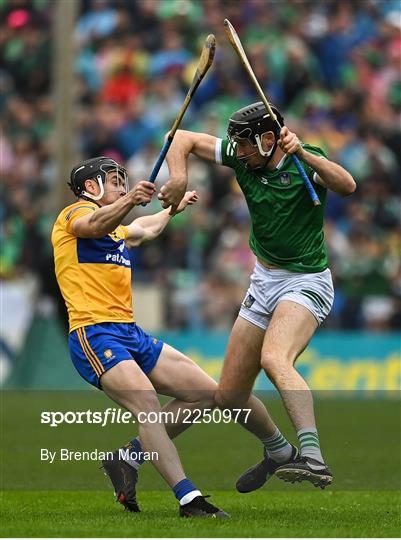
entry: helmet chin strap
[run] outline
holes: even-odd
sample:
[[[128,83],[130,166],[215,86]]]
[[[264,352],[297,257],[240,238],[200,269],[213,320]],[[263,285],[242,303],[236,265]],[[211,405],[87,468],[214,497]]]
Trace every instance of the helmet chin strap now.
[[[101,199],[104,195],[105,192],[103,184],[101,175],[96,175],[96,179],[98,183],[100,191],[100,193],[96,196],[91,194],[86,191],[82,191],[81,194],[82,195],[92,200],[97,201]]]
[[[262,145],[262,141],[259,134],[255,134],[255,138],[256,142],[259,152],[262,156],[268,157],[272,158],[271,157],[277,145],[277,142],[275,138],[275,143],[269,151],[267,151],[263,150]]]
[[[265,169],[268,164],[272,158],[277,147],[278,143],[276,138],[275,137],[275,142],[270,150],[267,151],[263,150],[262,146],[262,142],[259,134],[255,134],[255,138],[257,145],[258,150],[260,154],[266,158],[263,164],[263,165],[254,168],[255,170],[260,169]]]

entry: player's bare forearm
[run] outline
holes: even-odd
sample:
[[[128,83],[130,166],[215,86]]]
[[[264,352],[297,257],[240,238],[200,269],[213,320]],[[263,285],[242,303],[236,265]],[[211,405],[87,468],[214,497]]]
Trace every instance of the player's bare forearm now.
[[[356,188],[356,184],[351,174],[339,165],[329,160],[313,154],[303,149],[301,149],[297,154],[301,160],[312,168],[317,174],[319,178],[317,181],[329,189],[341,195],[346,196],[352,194]]]
[[[170,213],[173,214],[177,213],[177,209],[185,193],[188,182],[188,177],[187,162],[189,154],[193,154],[203,159],[214,161],[216,138],[206,134],[190,132],[191,131],[178,130],[176,133],[166,158],[169,170],[170,178],[168,182],[162,187],[158,196],[161,201],[164,208],[171,206]]]
[[[166,159],[169,171],[169,180],[161,188],[158,197],[164,209],[170,207],[169,213],[173,216],[177,211],[177,209],[185,193],[188,183],[187,159],[193,148],[193,138],[191,133],[179,129],[176,133],[167,155]]]
[[[101,207],[94,212],[76,220],[73,225],[73,232],[77,237],[88,238],[100,238],[112,232],[120,223],[133,207],[142,203],[149,203],[155,191],[155,187],[152,183],[146,182],[139,182],[132,190],[113,203]]]
[[[120,224],[122,220],[135,205],[134,201],[128,196],[126,196],[112,204],[101,208],[93,214],[91,222],[94,226],[98,228],[101,235],[107,234],[111,232]],[[128,200],[122,200],[126,198]]]
[[[161,234],[169,222],[172,217],[169,208],[155,214],[147,216],[143,216],[134,220],[131,224],[127,226],[128,232],[128,236],[127,240],[130,247],[137,246],[144,242],[152,240]],[[176,214],[184,211],[187,206],[195,204],[199,198],[195,191],[188,191],[185,194],[177,209]]]
[[[302,147],[301,143],[296,134],[290,131],[286,125],[281,128],[280,137],[278,143],[282,151],[287,154],[296,154],[302,161],[308,165],[317,173],[318,177],[317,182],[331,190],[344,196],[349,195],[355,191],[356,185],[354,180],[349,172],[339,165],[320,156],[317,156],[307,151]]]
[[[169,214],[168,210],[163,210],[155,214],[139,217],[132,222],[144,228],[157,228],[163,226],[163,229],[167,225],[171,218]]]
[[[190,132],[187,132],[179,129],[176,133],[166,157],[166,161],[169,169],[170,180],[186,186],[188,178],[187,177],[187,163],[188,157],[193,148],[193,139]]]
[[[152,215],[144,216],[136,219],[127,227],[128,231],[128,244],[133,247],[139,245],[144,242],[152,240],[161,234],[169,222],[172,217],[168,209],[167,209]]]

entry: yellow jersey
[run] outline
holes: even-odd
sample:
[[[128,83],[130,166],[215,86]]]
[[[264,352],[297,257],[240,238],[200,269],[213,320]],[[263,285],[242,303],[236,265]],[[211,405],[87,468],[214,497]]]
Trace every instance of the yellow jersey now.
[[[98,209],[96,204],[89,201],[81,200],[63,209],[59,215],[53,227],[51,238],[54,251],[55,269],[57,280],[68,311],[70,332],[84,326],[106,322],[133,322],[131,275],[131,265],[128,250],[124,243],[128,233],[127,228],[121,225],[109,234],[101,238],[78,238],[73,234],[72,227],[75,220]]]

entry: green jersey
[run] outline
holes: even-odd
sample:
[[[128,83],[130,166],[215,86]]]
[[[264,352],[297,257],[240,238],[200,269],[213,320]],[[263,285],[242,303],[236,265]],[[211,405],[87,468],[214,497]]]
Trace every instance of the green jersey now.
[[[267,262],[295,272],[310,273],[324,271],[328,265],[328,261],[323,229],[324,214],[327,190],[316,182],[314,186],[322,206],[314,206],[307,190],[290,156],[285,156],[274,171],[264,169],[252,171],[247,169],[244,163],[237,159],[235,145],[227,140],[218,140],[216,147],[216,162],[231,167],[235,172],[238,183],[245,196],[251,217],[250,246],[256,256]],[[313,154],[326,157],[325,153],[318,147],[304,144],[303,148]],[[303,164],[309,179],[313,182],[315,173],[308,165]]]

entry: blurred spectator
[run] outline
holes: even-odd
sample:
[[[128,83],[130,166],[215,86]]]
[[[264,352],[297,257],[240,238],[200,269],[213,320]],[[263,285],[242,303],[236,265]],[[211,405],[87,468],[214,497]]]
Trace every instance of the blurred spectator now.
[[[117,10],[112,7],[111,3],[106,0],[91,0],[87,9],[82,15],[77,23],[75,36],[78,44],[83,45],[92,41],[109,36],[116,28],[118,24],[118,17]]]

